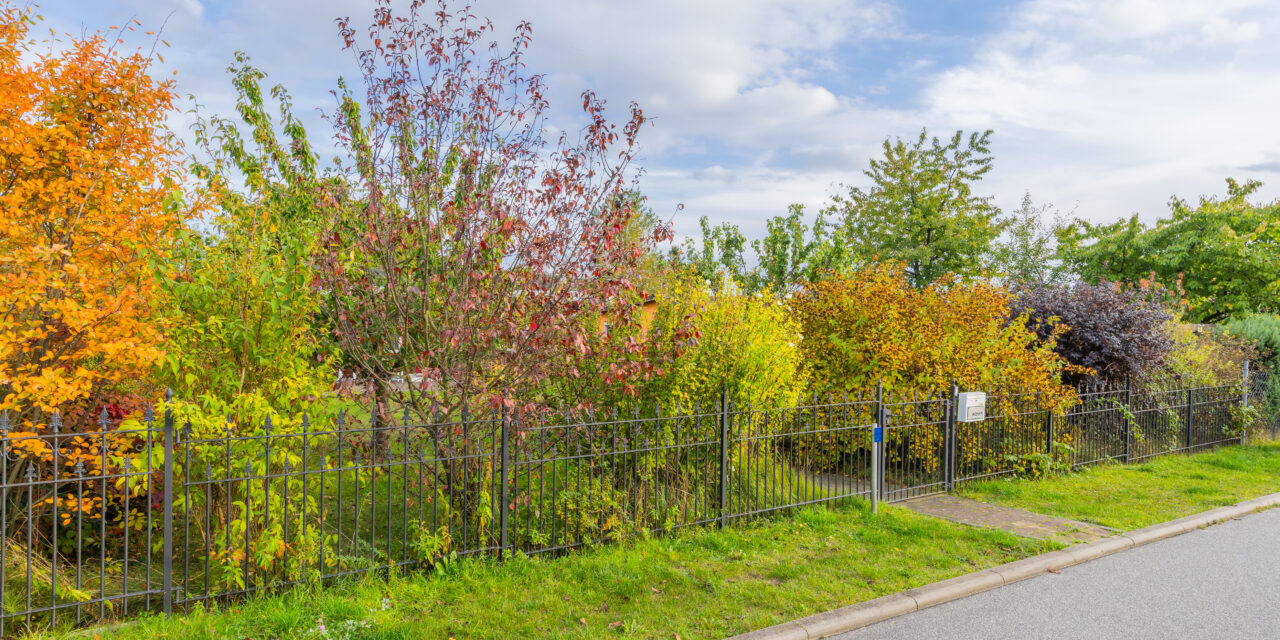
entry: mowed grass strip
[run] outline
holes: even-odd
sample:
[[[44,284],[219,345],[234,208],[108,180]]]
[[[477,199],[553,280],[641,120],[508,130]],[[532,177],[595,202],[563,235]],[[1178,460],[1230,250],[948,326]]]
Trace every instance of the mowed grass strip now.
[[[1132,530],[1280,491],[1280,443],[1272,442],[1256,445],[1224,447],[1210,452],[1186,455],[1168,455],[1131,465],[1109,464],[1084,469],[1072,474],[1041,479],[1002,479],[966,484],[957,492],[969,498],[1097,524],[1122,530]]]
[[[124,638],[344,638],[349,639],[430,638],[721,638],[944,579],[1050,550],[1058,545],[924,517],[890,506],[873,516],[863,502],[838,509],[809,508],[788,517],[741,524],[720,530],[704,529],[585,550],[559,558],[514,558],[501,564],[491,559],[454,560],[431,572],[386,580],[374,579],[247,600],[213,611],[192,613],[167,620],[154,616],[111,628],[77,632],[81,637]]]

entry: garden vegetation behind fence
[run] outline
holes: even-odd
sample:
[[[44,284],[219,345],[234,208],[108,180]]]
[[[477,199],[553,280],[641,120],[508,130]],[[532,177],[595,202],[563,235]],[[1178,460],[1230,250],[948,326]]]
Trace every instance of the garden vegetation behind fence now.
[[[993,391],[982,422],[958,422],[952,411],[958,389],[926,395],[873,391],[807,399],[785,408],[757,408],[728,396],[693,406],[636,406],[631,412],[533,417],[512,412],[437,414],[431,420],[353,421],[341,414],[320,424],[305,415],[216,434],[198,434],[171,401],[137,421],[97,433],[25,433],[6,429],[0,441],[0,516],[5,540],[0,550],[0,621],[5,632],[122,617],[137,611],[184,611],[208,601],[374,572],[428,568],[442,559],[473,554],[550,553],[695,525],[723,525],[750,516],[854,499],[898,500],[949,490],[961,482],[1013,474],[1035,475],[1108,461],[1128,461],[1240,442],[1261,425],[1254,400],[1270,382],[1256,373],[1241,384],[1197,388],[1095,387],[1077,389],[1078,403],[1061,413],[1049,408],[1036,393]],[[871,446],[879,429],[885,446]]]

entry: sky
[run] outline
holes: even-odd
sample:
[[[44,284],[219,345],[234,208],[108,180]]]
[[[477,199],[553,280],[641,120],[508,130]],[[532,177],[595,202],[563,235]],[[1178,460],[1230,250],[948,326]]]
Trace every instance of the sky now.
[[[767,218],[785,214],[791,202],[817,212],[848,185],[865,186],[870,181],[862,174],[886,138],[993,129],[994,168],[974,190],[1011,211],[1029,191],[1034,201],[1097,223],[1137,214],[1148,223],[1167,213],[1169,198],[1224,194],[1226,177],[1264,181],[1259,200],[1280,198],[1280,4],[1272,0],[1031,0],[1026,2],[839,0],[475,0],[474,13],[491,18],[505,42],[520,19],[534,26],[528,70],[546,75],[552,106],[551,123],[569,127],[580,120],[580,93],[587,88],[608,100],[619,122],[629,101],[638,102],[653,122],[640,136],[641,189],[658,215],[672,219],[678,235],[696,234],[700,217],[737,223],[749,237],[762,236]],[[354,59],[341,46],[334,18],[350,15],[356,25],[369,24],[373,4],[367,0],[44,0],[37,10],[55,32],[79,34],[138,19],[144,29],[162,29],[164,73],[175,73],[179,93],[195,95],[203,111],[230,115],[235,99],[225,70],[237,50],[290,91],[314,141],[327,140],[333,130],[318,115],[334,106],[330,93],[340,75],[355,80]],[[179,115],[173,127],[186,128],[191,115]]]

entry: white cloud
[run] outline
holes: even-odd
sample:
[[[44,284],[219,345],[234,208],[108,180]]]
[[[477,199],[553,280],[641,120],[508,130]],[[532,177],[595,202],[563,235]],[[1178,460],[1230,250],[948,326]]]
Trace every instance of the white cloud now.
[[[699,216],[738,221],[749,235],[763,231],[765,217],[784,214],[791,201],[821,207],[837,182],[861,182],[860,172],[886,136],[912,136],[924,125],[939,136],[957,128],[995,130],[996,169],[981,188],[1007,207],[1015,207],[1024,192],[1100,221],[1139,211],[1148,219],[1163,213],[1168,196],[1221,192],[1225,176],[1274,178],[1280,123],[1271,112],[1280,99],[1273,62],[1280,58],[1280,10],[1273,2],[1242,0],[1030,0],[1001,13],[991,33],[916,33],[892,0],[654,0],[647,2],[583,0],[531,3],[514,0],[479,0],[476,12],[494,17],[497,35],[505,40],[518,18],[535,25],[528,69],[546,75],[555,109],[550,127],[574,128],[579,91],[594,89],[621,114],[627,101],[636,100],[654,120],[642,135],[643,187],[659,214],[686,205],[676,230],[693,233]],[[313,113],[331,103],[328,91],[339,74],[352,76],[352,56],[340,49],[333,17],[350,14],[358,25],[368,20],[371,0],[220,1],[202,4],[194,0],[68,0],[44,13],[67,30],[103,26],[133,13],[152,28],[173,12],[164,35],[174,46],[165,54],[184,91],[196,93],[211,110],[228,114],[233,96],[223,70],[236,49],[246,50],[258,65],[293,92],[298,112],[309,115],[313,138],[325,139],[330,131]],[[911,49],[933,38],[969,43],[971,50],[939,57]],[[838,85],[834,79],[864,71],[865,88]],[[864,44],[889,52],[879,57],[853,55]],[[1264,193],[1280,194],[1278,179]]]
[[[1270,115],[1280,98],[1280,83],[1274,82],[1274,61],[1280,53],[1280,15],[1266,3],[1230,2],[1070,2],[1045,0],[1028,4],[1013,15],[1006,31],[992,35],[972,63],[948,69],[927,92],[928,119],[997,130],[997,168],[991,175],[1004,204],[1011,204],[1024,187],[1037,197],[1064,205],[1079,202],[1079,214],[1101,221],[1136,211],[1149,220],[1165,212],[1163,205],[1170,195],[1190,196],[1222,192],[1227,176],[1248,177],[1257,172],[1242,167],[1261,162],[1280,142],[1280,122]],[[1271,184],[1266,191],[1274,197],[1280,184]]]

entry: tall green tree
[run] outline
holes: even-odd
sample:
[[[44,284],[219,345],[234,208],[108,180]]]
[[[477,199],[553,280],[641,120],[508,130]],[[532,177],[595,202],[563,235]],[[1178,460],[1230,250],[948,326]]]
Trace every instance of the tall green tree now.
[[[726,278],[730,279],[744,292],[750,294],[766,289],[780,293],[795,285],[818,280],[825,272],[842,270],[853,263],[846,236],[821,211],[811,226],[805,222],[804,205],[791,204],[786,215],[769,218],[766,222],[766,236],[748,241],[737,225],[727,222],[712,226],[706,216],[701,219],[702,238],[699,242],[687,237],[683,246],[674,252],[675,262],[684,264],[698,276],[719,289]],[[754,258],[754,263],[748,267],[748,258]]]
[[[752,241],[752,246],[758,257],[758,266],[752,273],[752,289],[767,287],[774,291],[782,291],[795,284],[815,281],[828,271],[839,270],[850,266],[852,259],[845,236],[820,211],[811,227],[804,222],[804,205],[791,204],[788,215],[771,218],[766,222],[768,231],[765,238]]]
[[[1059,252],[1065,264],[1090,283],[1105,280],[1146,288],[1154,282],[1185,297],[1185,320],[1212,323],[1256,312],[1274,312],[1280,308],[1280,200],[1265,204],[1250,203],[1249,199],[1262,185],[1254,180],[1241,184],[1229,178],[1226,198],[1204,197],[1194,206],[1179,198],[1170,199],[1171,215],[1147,227],[1136,216],[1110,225],[1073,224],[1058,232]]]
[[[1069,276],[1069,271],[1057,257],[1057,243],[1056,232],[1063,224],[1055,209],[1049,204],[1035,205],[1030,192],[1026,192],[1018,209],[1010,212],[1004,221],[1004,236],[994,245],[991,257],[991,266],[994,272],[1003,277],[1005,281],[1016,283],[1053,283],[1065,281]]]
[[[744,285],[748,273],[745,252],[747,245],[746,237],[737,225],[729,222],[723,222],[713,226],[705,215],[699,221],[702,236],[700,241],[695,241],[691,238],[685,238],[683,245],[674,252],[674,261],[687,265],[699,278],[710,283],[716,288],[722,287],[725,277],[730,278],[740,286]]]
[[[873,181],[869,188],[848,187],[848,193],[836,197],[827,212],[842,218],[853,259],[859,262],[898,261],[906,263],[908,280],[916,287],[923,287],[949,272],[964,275],[982,272],[994,241],[1003,229],[999,208],[987,197],[973,194],[974,184],[990,171],[993,158],[989,147],[992,130],[967,135],[958,130],[946,143],[922,130],[915,142],[885,139],[882,159],[871,159],[870,168],[863,173]]]

